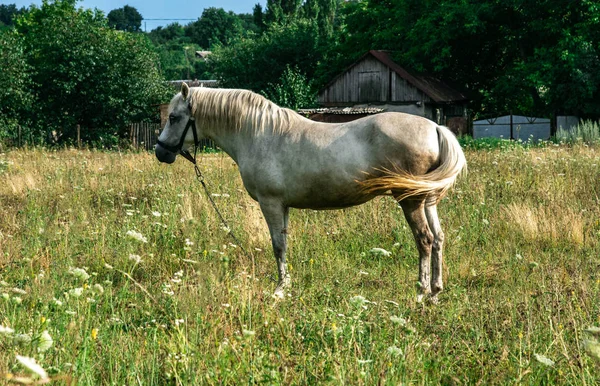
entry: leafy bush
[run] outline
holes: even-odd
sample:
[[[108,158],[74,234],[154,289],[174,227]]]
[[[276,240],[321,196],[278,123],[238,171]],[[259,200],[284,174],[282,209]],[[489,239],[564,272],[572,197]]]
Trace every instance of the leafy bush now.
[[[556,137],[556,141],[570,144],[583,143],[590,145],[593,144],[600,144],[600,123],[589,120],[582,122],[578,125],[570,130],[566,130],[561,127],[557,130]]]
[[[266,97],[280,106],[296,110],[300,108],[308,108],[316,106],[316,93],[313,88],[312,81],[309,81],[305,75],[296,67],[292,68],[288,65],[279,80],[278,84],[271,84],[261,93]]]

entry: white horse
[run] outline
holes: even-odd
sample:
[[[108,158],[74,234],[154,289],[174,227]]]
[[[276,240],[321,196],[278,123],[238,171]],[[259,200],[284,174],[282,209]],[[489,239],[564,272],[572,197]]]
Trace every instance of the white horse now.
[[[259,95],[247,90],[200,88],[190,88],[184,83],[180,92],[170,101],[168,122],[159,137],[155,153],[160,162],[173,163],[178,152],[192,160],[187,149],[197,144],[199,139],[210,138],[237,163],[246,190],[259,204],[269,229],[278,269],[278,284],[274,295],[280,298],[291,281],[286,269],[286,250],[289,208],[332,209],[348,207],[364,203],[379,195],[391,195],[397,200],[414,235],[420,259],[418,301],[429,294],[434,302],[442,288],[442,250],[444,238],[437,212],[437,204],[454,182],[466,163],[460,144],[448,129],[422,117],[400,113],[382,113],[346,123],[334,124],[311,121],[288,109],[282,108]]]

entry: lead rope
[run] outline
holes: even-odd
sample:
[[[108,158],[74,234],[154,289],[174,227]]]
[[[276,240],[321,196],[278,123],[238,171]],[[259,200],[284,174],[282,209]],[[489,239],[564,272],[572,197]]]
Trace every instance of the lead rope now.
[[[247,252],[233,232],[232,230],[218,208],[208,188],[203,175],[196,163],[194,163],[194,167],[197,179],[200,182],[204,189],[205,193],[218,216],[222,224],[225,228],[227,232],[235,242],[238,247],[248,256],[252,258],[252,262],[254,265],[254,257]]]
[[[193,160],[194,168],[197,179],[201,184],[211,204],[218,216],[222,224],[225,228],[230,236],[245,255],[251,259],[252,266],[253,272],[255,268],[255,262],[254,255],[249,253],[243,246],[235,235],[220,211],[210,192],[206,183],[203,175],[197,164],[196,160],[197,152],[197,146],[195,146]],[[279,282],[271,275],[267,275],[268,278],[275,283]]]

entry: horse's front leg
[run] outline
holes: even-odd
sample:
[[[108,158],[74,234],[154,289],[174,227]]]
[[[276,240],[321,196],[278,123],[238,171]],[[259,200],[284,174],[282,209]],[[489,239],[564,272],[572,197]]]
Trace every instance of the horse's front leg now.
[[[278,298],[283,298],[285,289],[290,285],[290,277],[287,271],[286,259],[287,239],[287,230],[289,215],[289,208],[284,206],[280,201],[272,199],[259,200],[260,206],[268,226],[270,233],[273,249],[277,264],[278,272],[278,284],[274,296]]]

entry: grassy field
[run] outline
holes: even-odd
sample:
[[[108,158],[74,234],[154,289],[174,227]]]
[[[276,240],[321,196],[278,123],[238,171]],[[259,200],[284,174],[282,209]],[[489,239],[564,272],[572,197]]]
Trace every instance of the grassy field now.
[[[271,297],[276,271],[266,227],[256,204],[246,195],[234,163],[226,155],[205,155],[200,164],[216,200],[234,232],[252,256],[242,253],[220,224],[189,164],[181,159],[173,165],[160,165],[151,154],[32,150],[11,151],[0,156],[0,379],[25,382],[35,378],[16,356],[35,358],[55,384],[99,385],[208,384],[417,384],[564,384],[591,385],[600,384],[600,364],[592,353],[598,349],[586,329],[600,325],[600,150],[583,146],[524,149],[518,146],[508,149],[467,151],[469,171],[439,207],[446,238],[444,275],[446,286],[438,306],[416,303],[418,261],[414,242],[402,214],[391,199],[382,198],[349,210],[320,212],[291,210],[289,260],[293,284],[286,300],[275,302]],[[368,252],[376,246],[393,252],[391,258]]]

